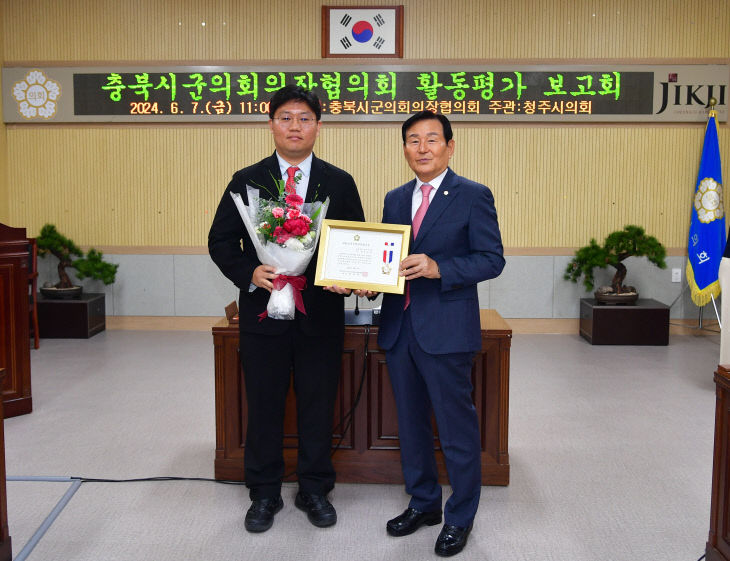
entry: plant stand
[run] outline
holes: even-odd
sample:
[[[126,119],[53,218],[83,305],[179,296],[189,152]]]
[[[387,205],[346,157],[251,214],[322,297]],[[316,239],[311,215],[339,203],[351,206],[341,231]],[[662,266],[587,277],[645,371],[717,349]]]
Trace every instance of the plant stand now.
[[[79,299],[69,300],[48,299],[39,294],[37,303],[38,309],[39,333],[41,338],[89,338],[105,329],[105,295],[101,293],[84,293]]]
[[[598,305],[593,298],[585,298],[580,300],[580,320],[579,327],[580,335],[593,345],[668,345],[669,333],[669,307],[662,303],[651,299],[638,299],[635,305]]]

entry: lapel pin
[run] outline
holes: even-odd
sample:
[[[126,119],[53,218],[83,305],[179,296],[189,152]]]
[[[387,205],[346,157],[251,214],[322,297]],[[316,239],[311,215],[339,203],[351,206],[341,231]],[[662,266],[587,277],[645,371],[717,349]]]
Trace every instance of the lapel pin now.
[[[444,196],[448,196],[449,192],[448,191],[444,191]]]

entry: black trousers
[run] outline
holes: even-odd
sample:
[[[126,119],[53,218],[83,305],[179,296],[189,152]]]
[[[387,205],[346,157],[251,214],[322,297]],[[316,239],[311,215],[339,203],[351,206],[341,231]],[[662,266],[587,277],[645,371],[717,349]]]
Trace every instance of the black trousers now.
[[[291,379],[293,380],[297,409],[297,428],[299,436],[297,471],[300,492],[325,495],[334,488],[335,474],[331,459],[333,412],[341,371],[341,359],[343,347],[343,333],[333,336],[313,336],[302,333],[296,321],[290,321],[286,332],[280,335],[264,335],[241,333],[240,354],[244,375],[248,412],[244,464],[246,483],[252,500],[277,497],[280,493],[284,469],[282,449],[285,403]]]

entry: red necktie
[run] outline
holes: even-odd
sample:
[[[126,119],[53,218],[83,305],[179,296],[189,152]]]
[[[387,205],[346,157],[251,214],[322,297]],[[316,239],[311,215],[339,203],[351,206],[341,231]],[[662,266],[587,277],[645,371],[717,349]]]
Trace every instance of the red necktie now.
[[[285,190],[287,194],[296,193],[296,186],[297,184],[295,180],[295,176],[299,169],[298,167],[289,167],[287,170],[287,178],[285,186]]]
[[[412,223],[413,236],[414,240],[417,236],[424,217],[428,209],[430,201],[429,200],[429,195],[433,187],[429,184],[425,183],[421,185],[422,199],[421,203],[414,216]],[[410,286],[407,282],[406,287],[405,303],[404,308],[405,309],[410,305]]]

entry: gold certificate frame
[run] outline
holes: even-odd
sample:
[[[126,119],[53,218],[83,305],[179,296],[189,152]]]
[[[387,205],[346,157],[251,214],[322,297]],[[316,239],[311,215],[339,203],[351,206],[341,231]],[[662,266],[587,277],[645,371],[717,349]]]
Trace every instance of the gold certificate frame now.
[[[373,223],[324,219],[322,226],[319,251],[314,285],[337,287],[403,294],[405,286],[405,278],[399,275],[399,262],[408,255],[411,225]]]

